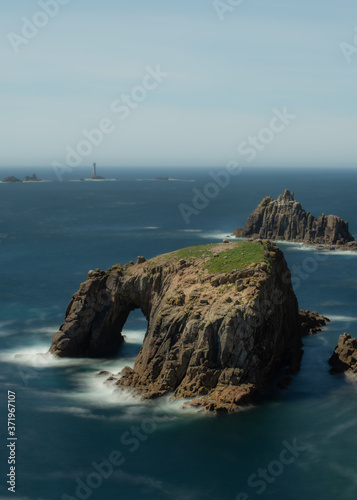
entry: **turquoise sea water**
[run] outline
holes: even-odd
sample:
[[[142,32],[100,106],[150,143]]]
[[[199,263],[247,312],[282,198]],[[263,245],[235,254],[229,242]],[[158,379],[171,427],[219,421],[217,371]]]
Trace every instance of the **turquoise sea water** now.
[[[118,262],[125,263],[142,254],[147,258],[185,246],[218,241],[242,224],[263,197],[269,194],[275,197],[289,187],[306,210],[314,214],[335,213],[349,221],[351,231],[357,239],[357,173],[351,171],[283,170],[247,170],[230,179],[230,183],[186,224],[178,208],[181,203],[192,205],[193,189],[202,190],[211,179],[205,170],[176,169],[168,171],[153,168],[148,170],[103,170],[100,174],[120,181],[94,182],[58,182],[19,184],[0,184],[0,239],[1,271],[0,294],[0,435],[1,473],[0,498],[19,498],[23,500],[81,499],[136,500],[242,500],[262,498],[278,500],[355,499],[357,494],[357,474],[355,464],[357,437],[357,383],[343,376],[330,376],[327,362],[342,332],[357,336],[357,254],[341,253],[317,254],[313,249],[291,244],[281,244],[291,270],[300,307],[314,309],[332,319],[322,333],[304,340],[304,355],[301,370],[287,390],[269,388],[262,403],[252,409],[230,416],[214,416],[180,410],[180,404],[162,400],[150,404],[137,402],[129,394],[118,397],[94,373],[102,368],[117,372],[125,365],[133,363],[145,333],[146,321],[139,312],[132,313],[125,328],[127,342],[114,360],[56,360],[46,355],[53,334],[63,321],[65,310],[72,295],[86,278],[88,270],[97,267],[105,269]],[[16,392],[16,495],[7,491],[7,390]],[[51,171],[37,169],[37,174],[44,179],[55,180]],[[22,176],[30,172],[18,170],[0,172],[0,178],[10,174]],[[151,180],[166,175],[179,180],[166,182]],[[86,172],[78,171],[71,179],[84,176]],[[282,452],[292,446],[297,447],[295,452]],[[116,457],[116,464],[108,465],[110,458]]]

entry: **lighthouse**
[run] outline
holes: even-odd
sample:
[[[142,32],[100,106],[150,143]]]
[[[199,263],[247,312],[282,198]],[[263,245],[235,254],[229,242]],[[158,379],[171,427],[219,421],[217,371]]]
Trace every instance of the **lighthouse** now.
[[[101,180],[105,178],[102,177],[97,175],[96,169],[96,165],[98,164],[94,163],[93,164],[93,173],[91,177],[90,178],[90,179],[95,180]]]

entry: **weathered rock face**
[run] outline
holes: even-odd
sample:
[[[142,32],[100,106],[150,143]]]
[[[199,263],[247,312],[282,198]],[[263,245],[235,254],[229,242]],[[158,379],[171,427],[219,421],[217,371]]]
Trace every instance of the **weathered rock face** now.
[[[335,215],[322,216],[317,218],[310,213],[303,210],[301,204],[294,199],[294,194],[287,190],[275,200],[270,197],[265,198],[248,218],[244,228],[236,228],[234,232],[235,236],[240,237],[248,237],[267,239],[293,241],[299,241],[307,243],[329,245],[346,245],[350,243],[349,247],[353,249],[357,248],[357,244],[348,229],[348,223]]]
[[[210,409],[230,411],[239,405],[251,402],[254,396],[262,390],[268,378],[281,367],[290,366],[292,371],[298,371],[301,354],[300,321],[297,301],[291,285],[290,274],[282,252],[272,242],[251,242],[234,242],[199,246],[160,256],[150,260],[139,259],[137,264],[117,265],[107,271],[92,271],[73,298],[67,309],[65,322],[54,336],[50,351],[60,356],[99,356],[115,354],[123,339],[121,332],[129,313],[136,308],[141,309],[148,321],[147,333],[133,369],[125,367],[117,384],[119,388],[131,387],[145,398],[153,398],[169,393],[178,398],[202,397],[197,403]]]
[[[300,320],[301,336],[309,335],[313,335],[321,331],[324,326],[330,321],[327,317],[319,315],[319,313],[315,311],[303,310],[299,310]]]
[[[332,356],[329,360],[330,365],[332,366],[331,371],[333,373],[342,373],[348,371],[350,371],[357,374],[357,338],[352,338],[349,334],[345,333],[339,337],[338,345],[337,345]]]

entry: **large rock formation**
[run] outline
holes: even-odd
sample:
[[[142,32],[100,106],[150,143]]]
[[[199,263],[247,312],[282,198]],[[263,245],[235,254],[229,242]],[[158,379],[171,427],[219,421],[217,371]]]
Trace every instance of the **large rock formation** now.
[[[50,351],[59,356],[102,356],[115,355],[123,339],[121,332],[129,313],[136,308],[141,309],[148,321],[147,333],[133,369],[128,367],[123,370],[117,384],[119,388],[130,387],[146,398],[154,398],[171,392],[175,398],[190,398],[201,397],[199,404],[210,409],[231,411],[241,404],[249,403],[257,393],[261,392],[270,376],[282,367],[289,366],[292,371],[298,371],[301,354],[301,340],[300,321],[297,301],[291,285],[290,274],[282,252],[272,242],[233,242],[193,247],[157,257],[148,261],[141,257],[136,264],[117,265],[106,271],[97,270],[89,272],[88,280],[82,284],[68,306],[65,322],[54,336]]]
[[[236,237],[258,238],[278,240],[297,241],[314,244],[347,246],[345,247],[357,250],[357,244],[348,229],[348,223],[343,220],[339,217],[332,215],[323,215],[317,218],[302,208],[301,204],[294,199],[294,194],[287,190],[275,200],[269,196],[263,199],[259,205],[248,218],[244,228],[236,228],[234,232]]]
[[[333,354],[329,360],[330,365],[332,366],[331,371],[333,373],[344,373],[342,372],[350,371],[357,374],[357,338],[352,338],[349,334],[345,333],[339,337],[338,344],[335,349]]]

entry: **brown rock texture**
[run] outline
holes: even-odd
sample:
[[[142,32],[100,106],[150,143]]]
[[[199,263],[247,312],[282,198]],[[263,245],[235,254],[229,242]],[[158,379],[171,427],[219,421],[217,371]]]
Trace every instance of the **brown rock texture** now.
[[[287,190],[275,200],[269,196],[263,199],[259,205],[248,218],[244,228],[236,228],[233,234],[237,237],[255,238],[303,242],[313,244],[346,246],[350,249],[357,249],[357,244],[348,229],[348,223],[337,216],[333,215],[323,215],[317,218],[302,208],[301,204],[294,199],[294,194]]]
[[[315,311],[304,310],[300,310],[299,313],[300,317],[300,321],[301,335],[303,336],[308,335],[312,335],[321,331],[322,329],[330,320],[326,317],[319,315],[319,313]]]
[[[351,337],[351,335],[345,333],[339,337],[338,344],[335,349],[333,354],[329,360],[330,365],[332,366],[331,371],[333,373],[342,373],[348,371],[350,371],[357,374],[357,339]]]
[[[139,259],[137,264],[117,265],[106,271],[97,270],[89,272],[88,278],[73,297],[67,309],[65,322],[54,336],[50,351],[59,356],[102,356],[115,355],[124,339],[121,332],[129,313],[135,309],[141,309],[148,322],[146,335],[133,369],[126,366],[116,384],[119,388],[131,388],[144,398],[154,398],[170,393],[176,398],[201,398],[195,403],[210,410],[231,411],[241,405],[251,403],[262,390],[270,376],[282,367],[290,366],[291,372],[298,371],[301,354],[300,318],[297,301],[291,285],[290,275],[283,253],[275,244],[267,241],[243,241],[198,246],[159,256],[150,260]]]

